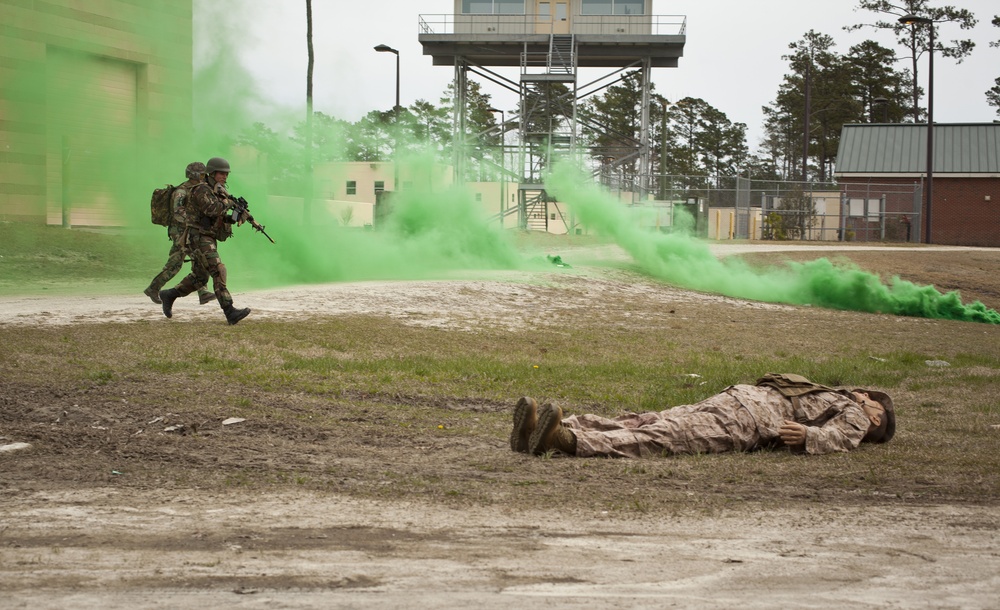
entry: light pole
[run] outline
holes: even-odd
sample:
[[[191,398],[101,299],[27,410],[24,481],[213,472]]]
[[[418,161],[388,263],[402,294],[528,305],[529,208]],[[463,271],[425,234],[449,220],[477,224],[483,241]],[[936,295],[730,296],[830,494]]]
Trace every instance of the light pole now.
[[[398,131],[400,128],[399,122],[400,106],[400,66],[399,51],[384,44],[380,44],[374,47],[374,51],[393,53],[396,57],[396,84],[394,114],[395,119],[394,132],[394,145],[396,158],[393,161],[394,176],[393,187],[393,191],[399,191],[399,135]]]
[[[505,185],[507,178],[505,174],[506,165],[505,160],[505,114],[503,110],[492,107],[487,109],[490,113],[501,113],[500,138],[501,168],[500,191],[501,202],[499,222],[501,229],[503,228],[506,205],[506,200]]]
[[[934,74],[934,56],[935,36],[934,21],[928,18],[910,14],[899,18],[899,23],[913,27],[919,24],[929,26],[929,55],[928,88],[927,154],[926,169],[927,177],[926,194],[925,243],[931,244],[931,212],[933,185],[933,124]]]
[[[381,44],[374,47],[377,52],[386,52],[393,53],[396,57],[396,93],[394,111],[398,114],[400,106],[400,74],[399,51],[384,44]]]

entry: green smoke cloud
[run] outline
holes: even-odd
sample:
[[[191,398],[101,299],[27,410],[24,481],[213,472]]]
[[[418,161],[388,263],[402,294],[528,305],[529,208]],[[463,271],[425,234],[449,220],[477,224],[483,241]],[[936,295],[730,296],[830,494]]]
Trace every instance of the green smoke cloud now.
[[[753,269],[738,259],[717,259],[706,244],[686,235],[654,233],[639,227],[630,219],[624,207],[603,193],[575,167],[567,162],[556,165],[547,177],[546,186],[560,200],[572,207],[578,218],[584,225],[608,235],[633,258],[640,268],[653,277],[684,287],[736,297],[768,302],[818,306],[837,309],[1000,324],[1000,314],[977,301],[965,305],[957,292],[941,293],[932,286],[922,286],[894,277],[886,284],[876,275],[852,267],[836,266],[825,258],[784,268],[762,271]]]

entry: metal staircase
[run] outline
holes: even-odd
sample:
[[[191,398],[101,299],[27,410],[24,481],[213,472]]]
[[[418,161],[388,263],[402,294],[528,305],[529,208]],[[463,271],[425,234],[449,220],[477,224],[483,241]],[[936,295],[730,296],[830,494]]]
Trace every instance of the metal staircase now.
[[[576,71],[575,52],[575,44],[574,35],[570,34],[553,34],[550,38],[550,45],[547,63],[547,70],[549,74],[564,74],[575,75]]]

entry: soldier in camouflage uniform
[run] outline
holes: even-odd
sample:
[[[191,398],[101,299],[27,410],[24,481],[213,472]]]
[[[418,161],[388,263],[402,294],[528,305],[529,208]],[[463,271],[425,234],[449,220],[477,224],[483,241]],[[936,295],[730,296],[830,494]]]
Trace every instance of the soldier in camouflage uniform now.
[[[193,162],[188,165],[185,170],[187,181],[177,186],[171,197],[171,206],[172,214],[170,223],[167,228],[168,236],[172,242],[167,261],[158,275],[153,278],[150,284],[144,292],[154,303],[161,304],[159,292],[165,284],[179,272],[182,267],[185,257],[183,238],[185,224],[183,212],[185,202],[189,194],[195,185],[204,181],[206,169],[205,163]],[[204,304],[215,300],[215,295],[203,284],[197,288],[200,303]]]
[[[160,291],[159,295],[165,317],[172,318],[172,306],[175,300],[188,295],[211,277],[215,294],[229,324],[234,325],[251,313],[249,308],[238,309],[234,307],[232,298],[226,286],[227,272],[218,252],[217,241],[224,241],[232,235],[231,211],[233,206],[225,186],[231,165],[224,159],[215,156],[206,163],[207,180],[195,186],[186,201],[184,207],[185,218],[184,243],[185,253],[192,259],[192,272],[172,289]]]
[[[764,385],[735,385],[696,404],[675,407],[659,412],[628,414],[612,419],[588,414],[563,418],[562,408],[550,403],[538,408],[535,399],[522,397],[515,407],[510,443],[511,450],[540,455],[552,450],[579,457],[597,456],[635,458],[689,454],[751,451],[768,448],[788,447],[791,451],[815,455],[849,451],[858,447],[861,442],[887,443],[895,434],[895,415],[891,398],[882,392],[862,389],[828,389],[790,398],[775,387]]]

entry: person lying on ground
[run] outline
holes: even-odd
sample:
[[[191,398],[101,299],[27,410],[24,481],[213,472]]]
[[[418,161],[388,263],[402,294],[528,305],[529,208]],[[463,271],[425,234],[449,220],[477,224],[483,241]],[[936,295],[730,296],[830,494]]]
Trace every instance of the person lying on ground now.
[[[539,408],[536,399],[525,396],[518,401],[514,410],[510,446],[513,451],[541,455],[553,450],[579,458],[593,456],[635,458],[707,453],[740,452],[786,447],[794,452],[817,455],[854,450],[863,442],[886,443],[895,435],[894,404],[886,393],[868,389],[836,389],[814,383],[798,374],[767,374],[754,385],[734,385],[696,404],[672,407],[660,412],[629,413],[613,419],[591,414],[564,416],[559,405],[548,403]]]

